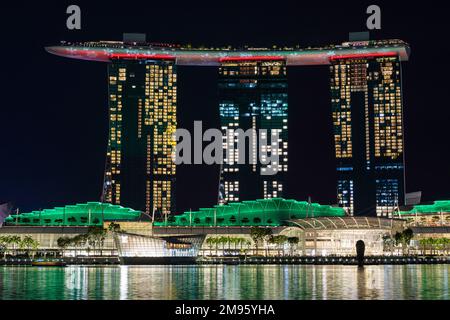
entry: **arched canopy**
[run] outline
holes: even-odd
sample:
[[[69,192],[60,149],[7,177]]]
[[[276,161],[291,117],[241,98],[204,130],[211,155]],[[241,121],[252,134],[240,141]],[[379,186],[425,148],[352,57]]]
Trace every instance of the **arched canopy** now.
[[[342,208],[292,200],[288,200],[280,198],[274,198],[270,199],[261,199],[253,201],[246,201],[224,205],[218,205],[211,208],[202,208],[197,211],[186,212],[180,215],[172,217],[171,221],[167,222],[169,226],[274,226],[287,225],[287,220],[311,217],[336,217],[345,216],[345,212]],[[164,222],[154,224],[164,226]]]
[[[81,204],[69,205],[62,207],[56,207],[51,209],[47,209],[14,215],[9,216],[5,221],[7,225],[19,225],[42,226],[60,226],[64,225],[73,226],[79,226],[102,225],[104,221],[125,221],[136,220],[140,217],[141,213],[132,209],[106,203],[92,202]]]

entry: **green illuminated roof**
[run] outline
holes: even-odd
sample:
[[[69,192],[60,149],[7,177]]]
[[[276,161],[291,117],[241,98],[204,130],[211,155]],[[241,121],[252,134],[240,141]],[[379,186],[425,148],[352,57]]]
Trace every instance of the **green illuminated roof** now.
[[[56,207],[52,209],[47,209],[40,211],[35,211],[28,213],[24,213],[17,215],[12,215],[5,220],[5,224],[12,225],[49,226],[87,226],[102,225],[104,221],[124,221],[135,220],[140,217],[140,212],[135,210],[107,203],[89,202],[84,204],[68,205],[64,207]]]
[[[442,201],[436,201],[432,204],[424,205],[415,205],[411,210],[407,211],[400,211],[399,213],[402,215],[423,214],[434,214],[442,212],[450,212],[450,200],[444,200]]]
[[[211,208],[202,208],[197,211],[187,212],[177,216],[173,216],[167,225],[172,226],[191,226],[256,226],[260,225],[269,226],[274,226],[285,225],[287,220],[304,218],[309,217],[338,217],[345,216],[345,212],[342,208],[323,205],[315,203],[301,202],[294,200],[288,200],[280,198],[274,198],[272,199],[263,199],[252,201],[246,201],[238,203],[232,203],[225,205],[217,205]],[[166,222],[155,222],[155,226],[164,226]]]

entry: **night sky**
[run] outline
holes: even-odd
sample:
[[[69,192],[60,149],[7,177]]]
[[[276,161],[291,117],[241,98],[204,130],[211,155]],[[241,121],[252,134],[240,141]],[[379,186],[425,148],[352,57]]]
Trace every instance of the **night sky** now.
[[[291,45],[313,46],[346,41],[350,31],[366,31],[366,6],[376,3],[382,8],[382,30],[370,33],[373,39],[398,38],[410,43],[412,51],[410,61],[403,64],[403,77],[406,148],[406,184],[408,192],[423,190],[423,201],[450,199],[450,106],[448,102],[450,81],[448,20],[446,8],[434,3],[431,7],[421,3],[397,1],[350,3],[346,1],[295,1],[290,4],[274,1],[269,3],[236,1],[202,3],[165,1],[122,1],[119,5],[114,2],[50,2],[0,4],[2,39],[1,43],[0,158],[0,201],[10,201],[23,212],[37,209],[89,201],[98,201],[101,195],[108,133],[106,64],[68,59],[50,55],[44,51],[44,46],[57,44],[61,41],[121,40],[123,32],[145,32],[149,41],[213,46],[226,45],[240,46],[246,44],[258,46]],[[328,67],[289,67],[289,175],[286,198],[305,200],[310,195],[313,201],[328,204],[335,203],[335,168]],[[191,128],[194,120],[203,120],[204,127],[218,127],[217,69],[212,67],[178,67],[178,117],[179,127]],[[179,212],[216,204],[219,167],[201,165],[182,165],[177,170],[177,208]],[[69,4],[79,4],[82,11],[82,28],[79,32],[66,29],[66,9]]]

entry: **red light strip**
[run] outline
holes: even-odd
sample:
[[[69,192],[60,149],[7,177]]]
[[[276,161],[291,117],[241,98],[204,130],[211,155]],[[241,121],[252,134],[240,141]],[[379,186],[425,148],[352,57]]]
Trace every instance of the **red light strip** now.
[[[383,57],[389,57],[396,56],[399,54],[395,52],[387,52],[385,53],[371,53],[355,54],[339,55],[330,57],[330,61],[334,60],[345,59],[364,58]]]
[[[220,57],[219,62],[236,61],[257,61],[280,60],[284,60],[286,59],[280,56],[241,56],[239,57],[227,57],[221,58]]]
[[[175,56],[164,54],[136,54],[118,53],[114,53],[109,56],[112,59],[126,58],[129,59],[160,59],[175,60],[176,58]]]

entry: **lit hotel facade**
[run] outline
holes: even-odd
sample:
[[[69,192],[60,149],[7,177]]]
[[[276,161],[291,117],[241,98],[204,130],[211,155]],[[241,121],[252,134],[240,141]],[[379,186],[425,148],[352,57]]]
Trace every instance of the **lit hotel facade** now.
[[[150,214],[154,212],[163,215],[167,215],[175,211],[175,179],[176,167],[172,160],[172,154],[175,142],[172,137],[176,129],[176,101],[177,97],[176,74],[176,66],[173,60],[128,60],[116,58],[108,65],[109,97],[109,118],[110,124],[106,166],[104,184],[103,201],[114,204],[127,206]]]
[[[236,165],[238,154],[233,152],[234,157],[222,166],[218,202],[233,202],[261,198],[282,197],[286,192],[285,178],[288,169],[287,112],[287,89],[286,70],[289,66],[326,65],[331,67],[331,91],[338,176],[337,201],[349,214],[385,216],[404,201],[403,120],[400,63],[408,60],[410,51],[408,44],[400,40],[383,40],[379,41],[361,41],[303,49],[299,47],[274,49],[260,48],[233,49],[229,48],[195,48],[169,45],[104,41],[81,43],[66,43],[45,49],[50,53],[71,58],[109,63],[110,98],[110,117],[111,123],[103,201],[119,204],[150,213],[155,209],[163,214],[174,213],[175,167],[169,158],[175,147],[170,137],[176,127],[176,65],[219,67],[219,110],[222,129],[237,128],[245,130],[252,128],[278,132],[280,154],[277,175],[259,175],[265,168],[261,165]],[[231,150],[236,150],[236,142],[232,139],[231,145],[224,145]]]
[[[224,203],[258,199],[264,199],[282,197],[285,186],[285,175],[288,169],[288,142],[287,138],[288,128],[288,101],[286,63],[283,59],[275,59],[271,58],[258,60],[242,58],[222,60],[219,69],[219,109],[221,126],[224,136],[224,163],[221,169],[219,192],[219,203]],[[239,139],[242,139],[241,143],[246,143],[245,156],[248,160],[245,164],[238,164],[239,156]],[[265,164],[258,160],[260,152],[269,156],[277,155],[278,161]],[[244,137],[235,134],[238,129],[245,131],[252,129],[249,141],[244,141]],[[269,170],[275,170],[273,175],[268,174]]]
[[[401,64],[398,56],[394,54],[360,58],[344,57],[336,58],[331,60],[331,98],[338,180],[337,185],[338,201],[350,214],[361,215],[369,215],[376,211],[376,216],[390,216],[395,209],[404,204],[405,194],[405,175],[402,90],[401,75]]]

